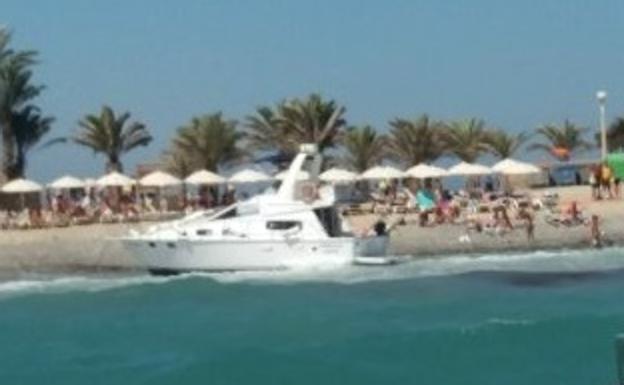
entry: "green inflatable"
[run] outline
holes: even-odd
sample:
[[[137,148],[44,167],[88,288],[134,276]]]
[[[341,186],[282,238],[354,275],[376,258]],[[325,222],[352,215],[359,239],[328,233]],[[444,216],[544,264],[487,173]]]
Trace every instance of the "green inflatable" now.
[[[607,163],[613,171],[615,176],[620,179],[624,179],[624,152],[620,153],[612,153],[607,156]]]

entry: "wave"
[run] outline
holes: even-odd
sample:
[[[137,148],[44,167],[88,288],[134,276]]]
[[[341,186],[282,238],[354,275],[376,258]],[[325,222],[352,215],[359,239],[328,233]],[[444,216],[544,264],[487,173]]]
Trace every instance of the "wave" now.
[[[460,255],[430,258],[409,259],[403,263],[391,266],[343,266],[339,268],[332,266],[322,266],[284,272],[239,272],[222,275],[211,275],[216,280],[223,283],[233,283],[244,282],[257,283],[286,284],[302,282],[328,282],[346,284],[354,284],[370,281],[397,280],[414,278],[456,275],[480,272],[561,273],[598,272],[624,269],[624,247],[599,250],[577,250],[539,251],[524,253],[495,254],[479,256]]]
[[[286,271],[211,273],[196,273],[170,277],[158,277],[146,275],[118,276],[79,276],[17,280],[0,283],[0,299],[18,295],[42,293],[60,293],[76,291],[96,292],[133,286],[166,284],[170,282],[194,278],[207,278],[222,284],[279,284],[318,283],[325,282],[348,285],[374,281],[404,280],[414,278],[456,275],[480,272],[566,273],[600,272],[624,269],[624,247],[599,250],[582,250],[538,251],[529,253],[501,254],[478,256],[459,255],[444,257],[411,259],[397,265],[387,266],[339,266],[333,265],[309,267]]]
[[[42,277],[37,279],[17,280],[4,282],[0,283],[0,298],[12,297],[18,295],[42,293],[50,294],[55,293],[62,293],[75,291],[96,292],[132,286],[151,284],[161,284],[183,277],[157,277],[146,275],[139,275],[135,276],[108,276],[88,277],[84,276],[70,277],[50,278]]]

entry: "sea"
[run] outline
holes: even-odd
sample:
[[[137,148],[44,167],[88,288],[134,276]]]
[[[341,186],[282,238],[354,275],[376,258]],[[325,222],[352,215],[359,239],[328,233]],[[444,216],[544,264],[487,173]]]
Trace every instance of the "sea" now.
[[[19,276],[0,282],[0,384],[345,384],[420,384],[591,385],[617,383],[616,337],[624,331],[624,249],[545,252],[421,259],[392,266],[323,267],[287,272],[196,274],[172,277],[155,277],[139,274],[116,274],[72,276],[37,275]]]

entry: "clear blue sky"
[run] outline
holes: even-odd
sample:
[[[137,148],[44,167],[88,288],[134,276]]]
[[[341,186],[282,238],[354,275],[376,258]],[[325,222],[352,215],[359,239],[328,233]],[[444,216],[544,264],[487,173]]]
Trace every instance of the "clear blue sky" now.
[[[532,129],[539,124],[570,119],[595,128],[597,119],[595,91],[603,87],[609,91],[609,116],[624,114],[624,0],[425,1],[409,0],[372,1],[338,0],[306,1],[225,1],[116,0],[98,1],[70,0],[3,0],[0,6],[0,22],[13,30],[15,47],[39,49],[42,61],[37,70],[37,79],[49,86],[39,101],[45,112],[57,117],[53,136],[65,135],[76,129],[76,122],[86,113],[98,111],[103,102],[131,113],[149,125],[156,139],[150,147],[125,158],[126,168],[132,171],[137,161],[156,158],[166,146],[175,129],[194,115],[222,110],[228,116],[241,119],[259,105],[317,91],[346,105],[350,123],[370,123],[384,131],[391,117],[409,117],[427,113],[435,118],[448,119],[476,116],[484,118],[491,125],[514,131]],[[102,174],[104,160],[84,149],[62,146],[32,153],[28,176],[45,182],[66,171],[81,176]]]

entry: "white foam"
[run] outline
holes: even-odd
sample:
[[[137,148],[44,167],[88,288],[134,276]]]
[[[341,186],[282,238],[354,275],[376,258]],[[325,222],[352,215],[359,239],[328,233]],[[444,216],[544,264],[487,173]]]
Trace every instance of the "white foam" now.
[[[61,293],[75,291],[95,292],[130,286],[165,283],[174,279],[179,279],[185,276],[175,277],[155,277],[147,275],[141,275],[139,276],[127,276],[121,277],[117,276],[103,277],[86,277],[82,276],[74,277],[48,278],[9,281],[0,283],[0,298],[26,294],[41,293]]]
[[[368,281],[391,280],[463,274],[473,272],[489,271],[534,272],[571,272],[604,271],[624,268],[624,249],[620,248],[599,250],[581,250],[539,251],[528,253],[504,254],[496,254],[480,256],[470,256],[462,255],[433,258],[416,259],[402,264],[390,266],[352,266],[332,267],[324,266],[284,272],[243,272],[224,275],[211,275],[216,280],[223,283],[249,282],[254,283],[280,283],[287,284],[299,282],[329,282],[347,284],[354,284]]]
[[[95,292],[131,286],[151,284],[164,284],[172,281],[199,277],[208,278],[223,284],[247,283],[254,284],[292,284],[310,282],[327,282],[343,284],[353,284],[371,281],[397,280],[414,278],[453,275],[484,271],[539,272],[571,272],[604,271],[624,268],[624,248],[613,248],[600,250],[541,251],[526,253],[473,256],[460,255],[445,257],[417,259],[397,265],[385,266],[364,266],[342,265],[311,266],[287,271],[216,273],[204,273],[188,274],[171,277],[157,277],[146,275],[131,276],[65,277],[49,279],[35,279],[11,281],[0,283],[0,298],[11,296],[35,293],[60,293],[74,291]]]

